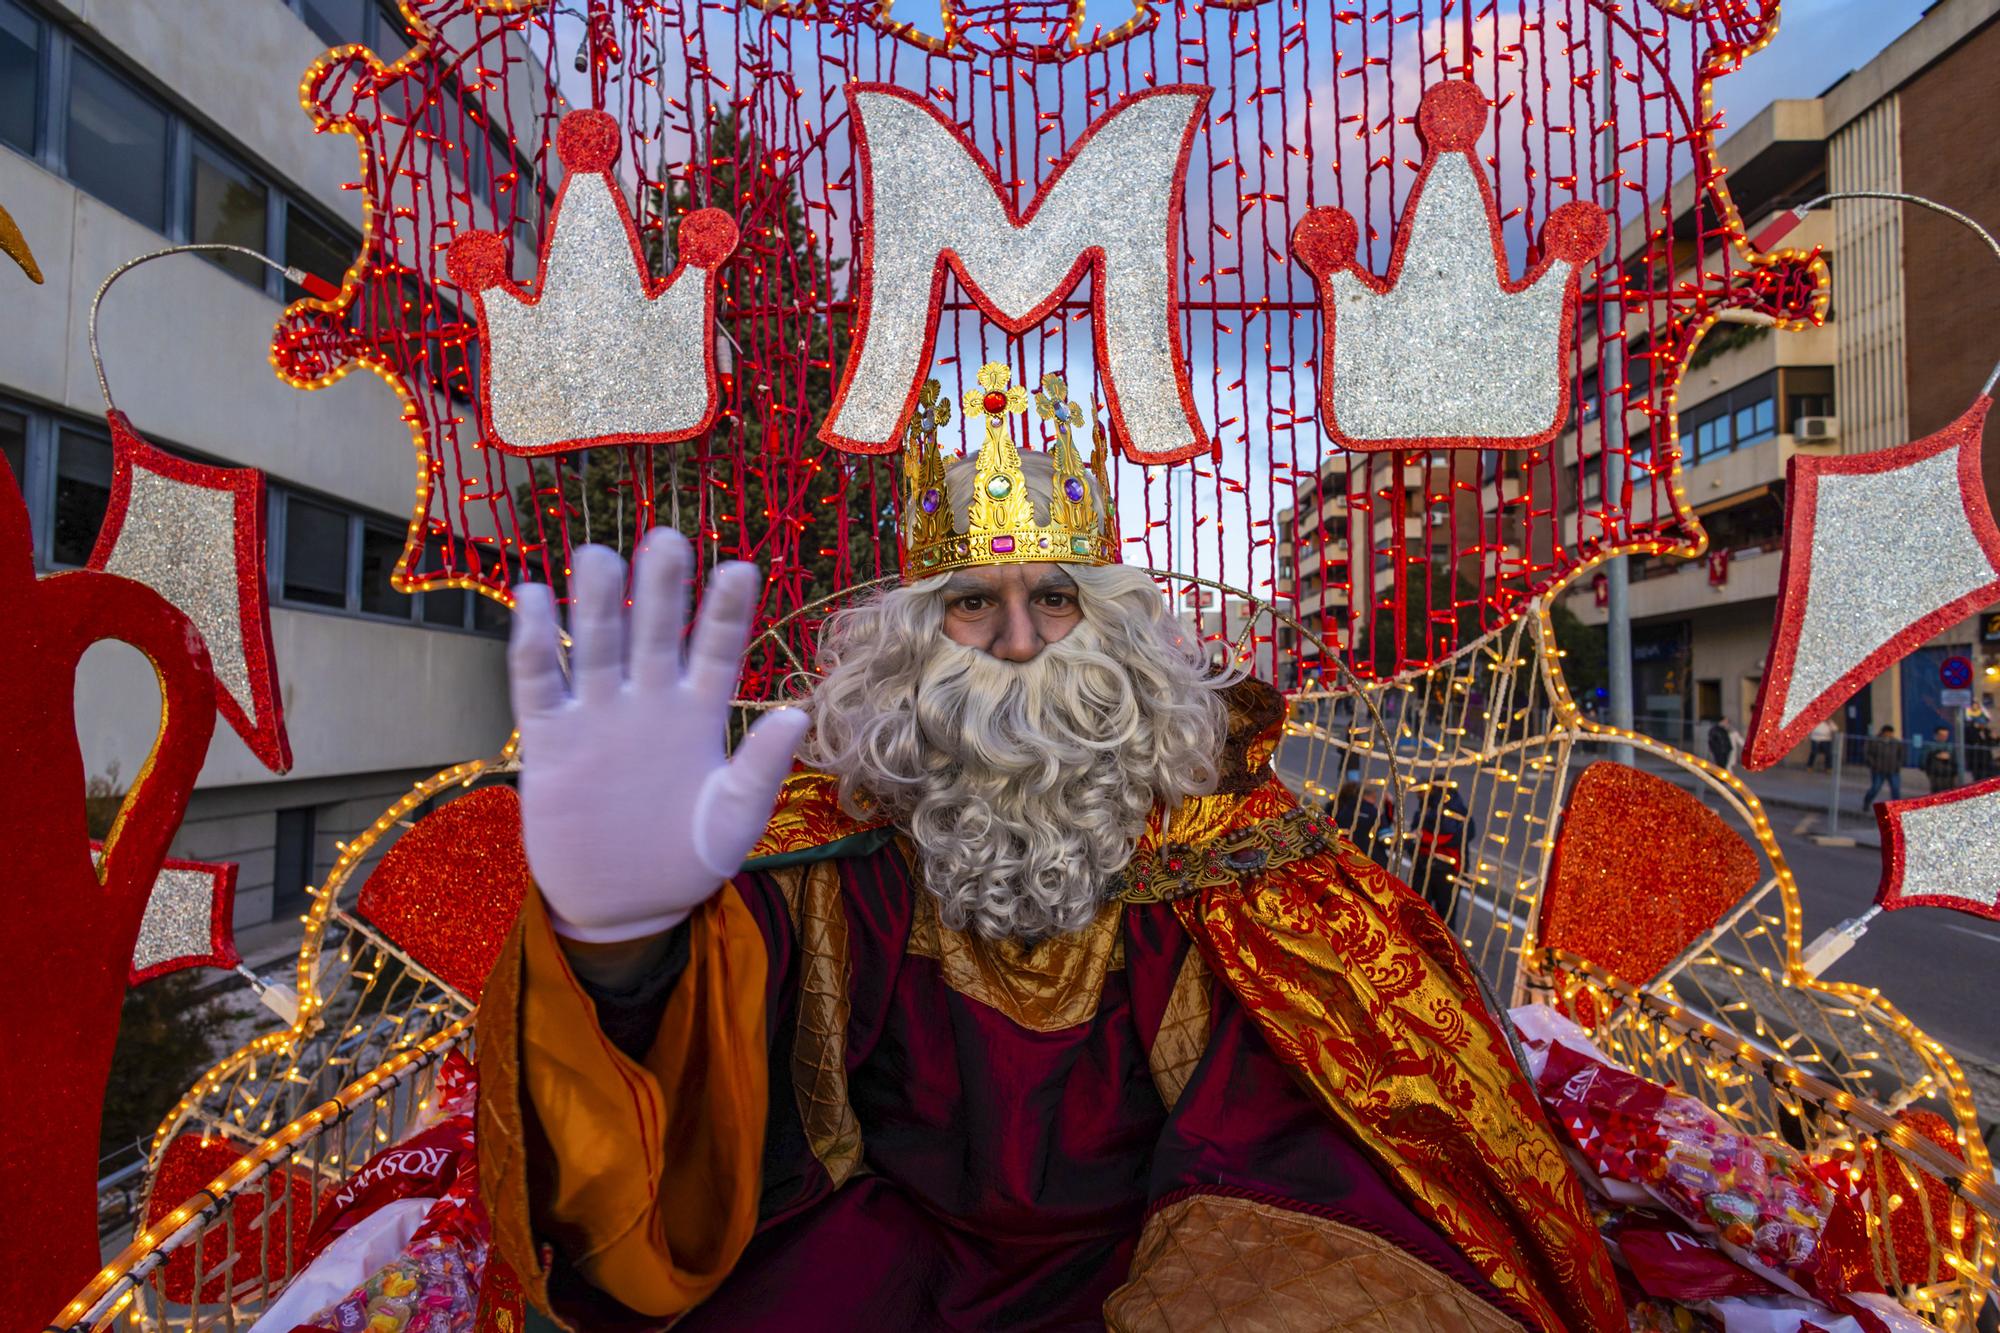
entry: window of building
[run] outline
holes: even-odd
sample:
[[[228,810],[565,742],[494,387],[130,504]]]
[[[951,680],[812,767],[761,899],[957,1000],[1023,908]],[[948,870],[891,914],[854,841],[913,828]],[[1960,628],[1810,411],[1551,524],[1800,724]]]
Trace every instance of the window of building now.
[[[1776,415],[1774,400],[1767,396],[1753,403],[1736,409],[1734,413],[1735,447],[1741,448],[1773,438],[1776,434]]]
[[[359,603],[361,612],[409,620],[412,612],[412,596],[395,589],[391,580],[397,562],[403,550],[405,533],[365,522],[361,530],[361,561]]]
[[[80,187],[157,232],[167,231],[170,117],[162,107],[86,53],[77,50],[72,56],[68,92],[65,152],[68,177]]]
[[[112,473],[112,450],[108,441],[99,436],[66,426],[58,431],[51,562],[58,566],[78,567],[88,562],[108,506]]]
[[[339,510],[295,495],[285,496],[281,595],[285,600],[341,609],[348,607],[349,516]]]
[[[465,623],[468,610],[466,600],[471,594],[464,590],[434,588],[423,593],[421,615],[426,624],[462,627]],[[440,570],[446,567],[444,538],[435,536],[427,541],[424,561],[421,567],[427,571]]]
[[[18,0],[0,0],[0,142],[41,157],[81,188],[172,240],[243,245],[337,282],[361,247],[359,235],[332,224],[277,182],[251,168],[242,150],[173,111],[91,52],[83,38],[34,19]],[[215,254],[205,257],[271,295],[295,299],[304,294],[267,267],[242,255]],[[42,107],[54,109],[58,133],[43,123]]]
[[[476,632],[492,634],[504,634],[508,631],[510,614],[508,608],[491,598],[483,595],[471,596],[471,628]]]
[[[287,201],[283,235],[284,263],[300,268],[337,285],[358,254],[358,243],[345,238],[337,229],[323,222],[309,210],[295,201]],[[285,289],[285,300],[294,301],[306,295],[304,289],[287,281]]]
[[[0,453],[12,474],[15,484],[25,492],[29,418],[25,414],[0,408]]]
[[[371,0],[296,0],[300,16],[318,37],[330,46],[368,43],[371,36],[369,21],[372,5]]]
[[[41,105],[43,33],[41,24],[11,0],[0,0],[0,141],[29,155],[38,151],[39,110]]]
[[[196,141],[192,156],[189,238],[192,242],[231,244],[262,252],[268,246],[269,192],[265,185],[205,141]],[[266,266],[246,255],[213,252],[205,257],[260,289],[265,286]]]
[[[274,849],[273,890],[273,918],[295,915],[305,912],[314,871],[314,847],[316,831],[316,811],[314,807],[304,806],[277,810]]]

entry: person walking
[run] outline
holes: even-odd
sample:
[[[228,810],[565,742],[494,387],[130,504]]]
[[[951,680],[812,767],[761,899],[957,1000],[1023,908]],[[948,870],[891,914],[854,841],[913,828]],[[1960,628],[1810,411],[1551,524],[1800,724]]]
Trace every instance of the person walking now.
[[[1932,793],[1949,791],[1959,785],[1959,769],[1949,729],[1941,726],[1936,729],[1924,763],[1924,769]]]
[[[1742,747],[1743,737],[1727,717],[1722,715],[1713,722],[1708,733],[1707,742],[1713,764],[1726,773],[1732,771],[1732,766]]]
[[[1981,695],[1980,705],[1967,711],[1964,737],[1966,749],[1965,765],[1970,781],[1983,781],[1995,776],[1993,752],[1995,717],[1994,712],[1994,696],[1990,693]]]
[[[1864,760],[1872,777],[1862,803],[1864,814],[1873,807],[1877,793],[1886,785],[1891,799],[1901,800],[1900,777],[1905,757],[1903,743],[1896,738],[1894,726],[1885,724],[1867,744],[1864,754]]]
[[[1814,727],[1809,734],[1810,747],[1806,767],[1809,772],[1814,770],[1817,763],[1823,760],[1827,770],[1831,772],[1833,761],[1832,747],[1837,735],[1837,726],[1831,718],[1826,718]]]

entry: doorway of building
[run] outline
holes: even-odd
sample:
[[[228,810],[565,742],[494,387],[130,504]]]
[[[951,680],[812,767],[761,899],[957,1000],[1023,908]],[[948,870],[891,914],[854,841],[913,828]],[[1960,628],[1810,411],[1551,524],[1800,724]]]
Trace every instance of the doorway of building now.
[[[1713,721],[1722,715],[1722,683],[1720,679],[1701,679],[1696,682],[1696,704],[1695,719],[1697,723]]]

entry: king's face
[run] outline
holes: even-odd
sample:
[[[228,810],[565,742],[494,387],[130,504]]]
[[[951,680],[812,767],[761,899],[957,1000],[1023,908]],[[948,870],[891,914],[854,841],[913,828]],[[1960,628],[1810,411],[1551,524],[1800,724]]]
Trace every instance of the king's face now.
[[[1060,564],[1043,562],[1015,564],[961,570],[951,575],[944,592],[943,632],[953,642],[986,652],[998,660],[1025,663],[1068,634],[1083,617],[1076,585]]]

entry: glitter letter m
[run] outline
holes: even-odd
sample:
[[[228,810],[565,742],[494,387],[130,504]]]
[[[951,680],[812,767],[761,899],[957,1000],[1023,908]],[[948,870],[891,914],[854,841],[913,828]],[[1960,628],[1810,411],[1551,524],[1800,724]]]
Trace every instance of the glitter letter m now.
[[[1210,439],[1195,410],[1179,319],[1176,279],[1181,253],[1180,216],[1187,159],[1211,90],[1195,85],[1165,86],[1128,96],[1090,126],[1058,164],[1022,217],[1007,203],[995,168],[927,102],[902,90],[879,84],[850,84],[846,90],[855,126],[862,189],[857,331],[822,439],[849,452],[893,452],[932,358],[947,266],[990,320],[1017,335],[1041,322],[1089,270],[1097,367],[1117,438],[1134,461],[1165,464],[1206,452]]]

